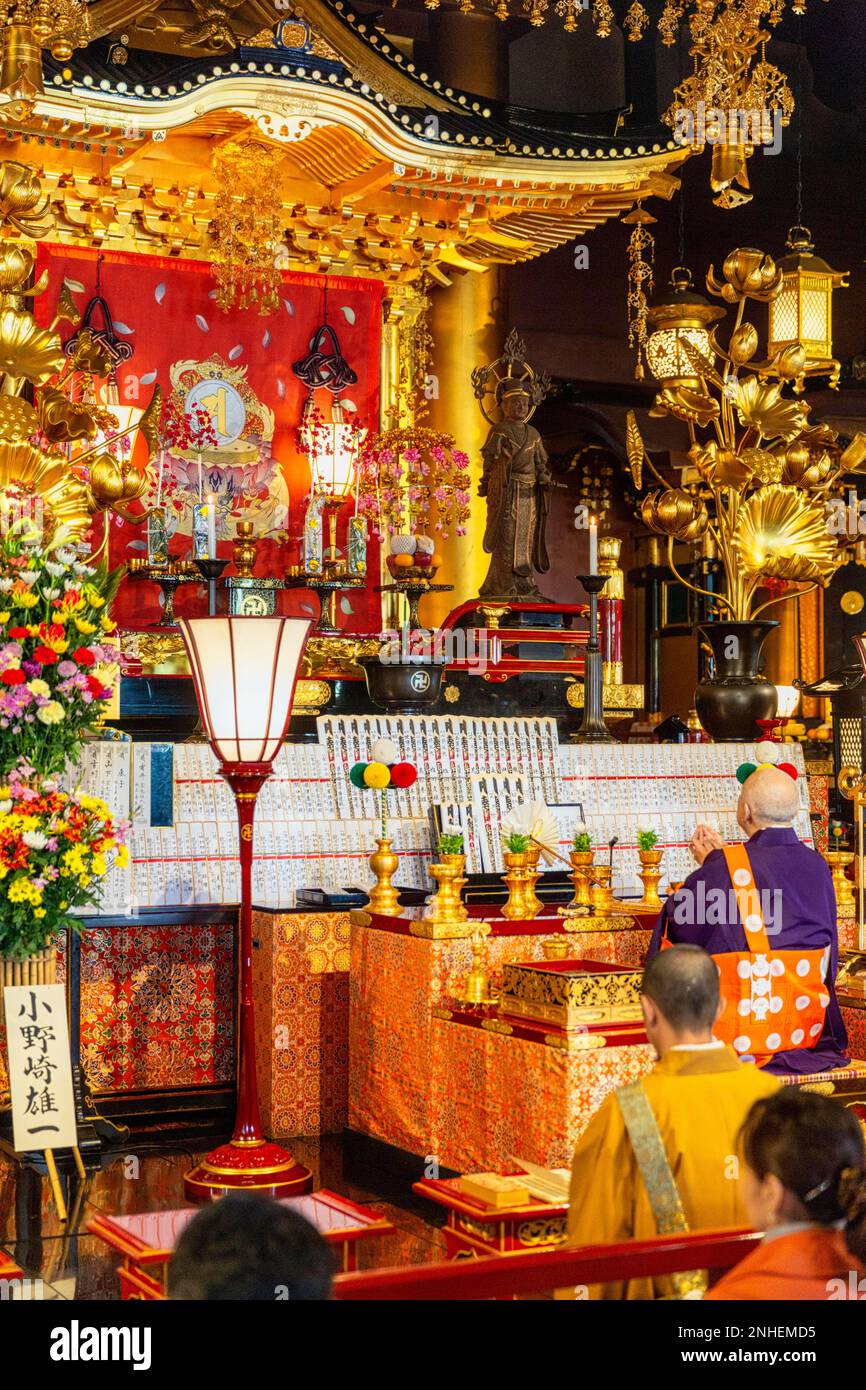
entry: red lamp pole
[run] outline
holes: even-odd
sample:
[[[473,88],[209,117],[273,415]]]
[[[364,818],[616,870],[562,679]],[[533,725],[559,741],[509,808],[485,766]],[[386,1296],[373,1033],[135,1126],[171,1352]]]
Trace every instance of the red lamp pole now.
[[[239,970],[239,1008],[237,1038],[237,1096],[235,1121],[231,1141],[210,1152],[184,1179],[186,1196],[193,1200],[217,1197],[229,1190],[257,1190],[278,1198],[310,1191],[313,1174],[283,1147],[265,1139],[260,1116],[256,1068],[255,1018],[253,993],[252,890],[253,832],[257,796],[273,770],[271,761],[230,761],[221,756],[219,772],[234,793],[239,826],[239,850],[241,881],[238,948]],[[193,666],[197,692],[204,715],[208,702],[200,688],[198,665]],[[195,639],[183,633],[195,656]],[[242,624],[257,620],[239,619]],[[240,740],[235,745],[240,752]]]

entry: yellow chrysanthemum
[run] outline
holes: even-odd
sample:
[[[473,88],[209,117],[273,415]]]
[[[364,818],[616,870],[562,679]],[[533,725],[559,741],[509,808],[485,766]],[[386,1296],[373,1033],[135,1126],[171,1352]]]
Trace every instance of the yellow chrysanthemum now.
[[[98,630],[96,624],[90,622],[77,617],[74,620],[78,632],[83,635],[91,635]]]

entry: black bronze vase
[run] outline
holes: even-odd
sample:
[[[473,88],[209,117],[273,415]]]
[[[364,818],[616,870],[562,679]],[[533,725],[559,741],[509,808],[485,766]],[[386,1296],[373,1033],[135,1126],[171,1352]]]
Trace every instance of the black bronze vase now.
[[[695,694],[695,706],[703,728],[718,742],[745,742],[761,737],[756,720],[774,718],[777,706],[777,693],[775,685],[759,673],[763,644],[768,634],[779,625],[776,621],[732,621],[722,620],[700,625],[698,630],[713,650],[714,675],[699,682]]]

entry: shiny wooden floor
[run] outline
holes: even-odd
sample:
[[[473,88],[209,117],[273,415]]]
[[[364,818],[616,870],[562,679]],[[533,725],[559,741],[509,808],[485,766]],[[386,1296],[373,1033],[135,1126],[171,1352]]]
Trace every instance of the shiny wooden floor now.
[[[187,1149],[137,1155],[132,1150],[107,1157],[102,1170],[89,1172],[84,1184],[67,1192],[70,1215],[67,1223],[61,1223],[53,1206],[48,1179],[4,1157],[0,1159],[0,1249],[14,1260],[32,1284],[33,1296],[49,1299],[119,1299],[118,1256],[101,1241],[86,1232],[87,1219],[98,1211],[107,1215],[135,1213],[185,1207],[183,1176],[202,1155]],[[360,1242],[359,1269],[430,1262],[444,1258],[444,1239],[435,1225],[427,1224],[437,1216],[431,1207],[419,1202],[407,1187],[405,1197],[391,1185],[375,1190],[375,1179],[365,1170],[364,1187],[344,1177],[343,1139],[338,1135],[291,1141],[294,1155],[313,1170],[315,1187],[324,1187],[380,1210],[397,1227],[394,1233]]]

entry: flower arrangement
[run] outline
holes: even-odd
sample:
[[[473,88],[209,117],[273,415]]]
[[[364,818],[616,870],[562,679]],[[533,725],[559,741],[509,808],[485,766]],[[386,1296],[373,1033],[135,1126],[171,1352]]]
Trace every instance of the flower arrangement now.
[[[451,527],[457,536],[465,535],[470,509],[469,456],[457,447],[453,436],[425,425],[411,424],[388,429],[368,441],[359,459],[359,512],[367,518],[377,539],[398,533],[432,535],[434,530],[447,540]]]
[[[12,770],[0,792],[0,956],[21,960],[44,949],[54,934],[67,927],[80,931],[81,924],[73,912],[97,902],[100,881],[113,866],[126,867],[129,851],[124,841],[128,823],[114,820],[104,801],[80,792],[67,794],[48,778],[36,786],[29,784],[35,770],[23,760]]]
[[[462,832],[451,830],[444,830],[438,835],[437,848],[439,855],[458,855],[464,853],[464,836]]]
[[[579,830],[574,833],[572,844],[574,852],[579,853],[585,853],[591,851],[592,847],[590,835],[586,830]]]
[[[637,843],[638,849],[645,852],[653,850],[658,842],[658,836],[656,832],[650,829],[642,829],[637,831]]]
[[[48,517],[40,534],[24,518],[9,526],[0,545],[0,776],[8,775],[22,757],[41,775],[61,775],[76,757],[85,734],[97,728],[110,692],[99,670],[118,661],[118,651],[103,644],[115,628],[108,615],[108,605],[118,586],[121,570],[109,573],[104,565],[95,568],[80,559],[63,527],[55,529]]]
[[[530,836],[524,833],[513,831],[503,837],[503,842],[506,852],[514,854],[523,854],[528,851],[530,844]]]

